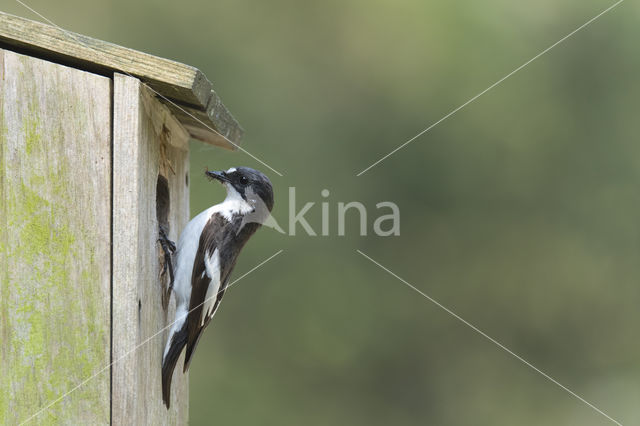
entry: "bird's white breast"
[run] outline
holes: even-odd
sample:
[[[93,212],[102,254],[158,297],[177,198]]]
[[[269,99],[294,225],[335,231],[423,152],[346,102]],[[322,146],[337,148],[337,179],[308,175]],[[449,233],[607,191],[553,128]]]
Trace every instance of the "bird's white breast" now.
[[[179,240],[176,255],[176,266],[174,288],[176,300],[178,306],[186,304],[188,308],[191,291],[191,279],[193,271],[193,266],[202,231],[209,220],[213,209],[217,206],[213,206],[197,215],[187,224],[182,233]]]

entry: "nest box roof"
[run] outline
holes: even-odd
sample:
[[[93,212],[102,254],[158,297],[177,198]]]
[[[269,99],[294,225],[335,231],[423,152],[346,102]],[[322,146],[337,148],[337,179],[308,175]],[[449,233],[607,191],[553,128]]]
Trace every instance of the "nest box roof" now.
[[[193,138],[209,143],[231,149],[240,141],[244,131],[224,105],[206,76],[198,69],[187,65],[88,37],[49,25],[0,12],[0,48],[5,47],[66,65],[105,75],[110,75],[115,72],[127,74],[140,79],[160,95],[159,99],[166,104],[188,131]]]

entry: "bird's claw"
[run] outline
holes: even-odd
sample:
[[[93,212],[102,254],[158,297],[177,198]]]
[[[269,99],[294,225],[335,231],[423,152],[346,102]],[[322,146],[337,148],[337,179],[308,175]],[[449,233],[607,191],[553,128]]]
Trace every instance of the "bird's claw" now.
[[[159,232],[159,236],[160,238],[158,240],[161,244],[165,253],[170,252],[170,254],[174,254],[176,250],[176,244],[168,238],[168,237],[165,231],[162,227],[160,227]]]

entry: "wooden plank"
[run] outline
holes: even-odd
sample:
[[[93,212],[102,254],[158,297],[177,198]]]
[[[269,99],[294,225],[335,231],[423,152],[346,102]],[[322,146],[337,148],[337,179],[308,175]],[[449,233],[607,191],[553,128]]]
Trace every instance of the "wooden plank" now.
[[[179,132],[157,132],[161,128],[168,128],[172,124],[157,125],[158,117],[162,117],[162,105],[152,98],[138,79],[116,73],[114,80],[114,201],[113,248],[114,252],[113,273],[113,358],[117,361],[112,368],[112,424],[186,424],[188,416],[188,376],[176,374],[172,387],[174,395],[169,412],[163,404],[161,385],[161,359],[168,330],[161,331],[173,317],[175,307],[171,306],[168,318],[162,307],[163,284],[159,278],[161,254],[158,242],[158,221],[156,215],[156,186],[159,173],[167,178],[170,192],[170,238],[175,240],[189,218],[189,196],[186,176],[188,172],[188,151],[184,149],[187,141],[168,141],[167,137],[185,137]]]
[[[191,136],[206,142],[218,139],[222,140],[217,145],[232,149],[236,148],[221,137],[218,132],[236,144],[240,142],[243,130],[216,94],[211,83],[201,71],[193,67],[88,37],[49,25],[0,12],[0,43],[13,49],[18,49],[33,56],[38,56],[60,63],[106,75],[110,75],[114,72],[129,74],[142,80],[158,93],[180,106],[168,104],[173,111],[178,111],[182,108],[189,112],[193,111],[198,112],[201,123],[196,121],[195,127],[199,130]],[[184,112],[180,111],[181,115],[189,117]]]
[[[168,107],[158,102],[151,91],[145,89],[141,91],[141,100],[144,105],[144,110],[149,113],[149,118],[155,134],[162,135],[165,141],[179,149],[188,150],[188,140],[190,135],[183,125],[175,117]]]
[[[110,361],[110,331],[111,127],[111,79],[0,49],[0,194],[0,362],[0,424],[19,424],[107,366]],[[108,368],[82,386],[32,419],[33,424],[110,424],[110,379]]]

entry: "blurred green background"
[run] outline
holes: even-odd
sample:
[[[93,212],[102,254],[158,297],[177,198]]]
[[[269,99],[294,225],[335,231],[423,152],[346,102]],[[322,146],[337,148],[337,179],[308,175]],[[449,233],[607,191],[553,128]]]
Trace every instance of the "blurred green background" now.
[[[363,251],[624,424],[640,424],[640,187],[640,104],[639,5],[628,0],[362,176],[354,175],[612,4],[603,0],[518,2],[501,0],[325,1],[321,2],[240,0],[163,2],[141,1],[31,1],[27,4],[67,29],[193,65],[203,70],[247,132],[242,146],[284,174],[281,178],[246,155],[192,143],[192,215],[223,198],[222,189],[207,182],[200,171],[242,165],[257,167],[270,175],[276,190],[275,218],[285,227],[288,219],[287,187],[296,186],[298,204],[317,202],[306,218],[319,233],[321,221],[319,202],[330,202],[331,236],[284,235],[262,228],[245,249],[236,267],[235,278],[282,248],[285,252],[229,289],[214,322],[205,333],[191,368],[190,424],[261,425],[489,425],[610,424],[607,419],[466,326],[355,252]],[[368,206],[370,234],[378,201],[393,200],[402,209],[400,237],[359,236],[356,215],[349,217],[346,237],[336,236],[337,202],[356,200]],[[5,1],[3,11],[39,19],[12,0]],[[323,188],[332,192],[326,200],[319,195]]]

